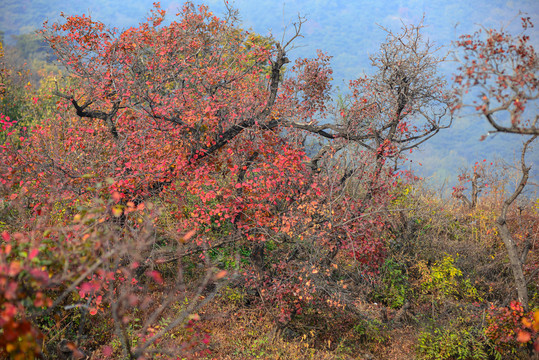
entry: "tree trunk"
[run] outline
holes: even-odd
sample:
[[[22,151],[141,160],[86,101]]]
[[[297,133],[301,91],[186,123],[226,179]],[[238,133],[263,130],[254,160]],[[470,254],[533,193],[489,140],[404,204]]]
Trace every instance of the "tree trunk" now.
[[[514,241],[510,233],[506,222],[500,223],[500,219],[498,219],[497,227],[508,254],[515,283],[518,296],[518,300],[527,311],[528,307],[528,301],[529,301],[527,288],[523,270],[523,264],[521,260],[521,256],[518,250],[518,246]]]
[[[534,136],[525,142],[521,154],[521,163],[522,175],[519,184],[513,193],[504,203],[502,207],[500,216],[497,220],[497,225],[499,232],[508,254],[518,296],[518,300],[526,312],[528,309],[528,303],[529,297],[523,270],[524,262],[527,254],[520,254],[518,246],[513,239],[509,230],[507,223],[507,212],[512,203],[513,203],[522,192],[527,183],[531,167],[526,167],[525,162],[525,155],[528,147],[538,136]],[[522,251],[529,251],[526,245]]]

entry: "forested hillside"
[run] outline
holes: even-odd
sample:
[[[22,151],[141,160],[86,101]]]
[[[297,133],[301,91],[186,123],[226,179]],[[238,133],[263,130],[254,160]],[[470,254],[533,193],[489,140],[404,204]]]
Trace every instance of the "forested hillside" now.
[[[13,40],[0,43],[0,357],[10,359],[529,359],[539,357],[539,200],[536,195],[538,69],[534,19],[522,14],[505,30],[485,24],[453,38],[453,77],[447,77],[447,54],[429,39],[428,14],[415,18],[400,8],[401,24],[377,29],[381,37],[359,37],[370,55],[364,74],[346,78],[346,91],[335,86],[334,59],[326,48],[300,57],[296,51],[318,27],[328,28],[332,24],[293,16],[285,35],[254,31],[235,8],[224,5],[154,4],[138,24],[124,25],[140,10],[112,5],[99,11],[123,13],[105,21],[82,14],[72,3],[59,4],[56,13],[39,1],[6,4],[6,9],[30,12],[29,23],[47,13],[51,18],[36,35],[5,31]],[[462,157],[464,166],[440,187],[420,178],[416,162],[445,173]],[[360,12],[355,4],[332,8],[315,1],[310,8],[315,20],[325,11]],[[473,116],[486,140],[471,142],[463,116]],[[493,151],[505,157],[495,160],[481,155]],[[372,14],[391,22],[381,7]],[[445,148],[442,158],[432,149]],[[4,16],[2,23],[20,20]]]

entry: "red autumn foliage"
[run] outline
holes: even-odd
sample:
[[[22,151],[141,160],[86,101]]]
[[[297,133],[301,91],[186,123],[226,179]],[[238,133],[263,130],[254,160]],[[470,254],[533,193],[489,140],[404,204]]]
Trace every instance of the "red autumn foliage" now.
[[[301,18],[291,39],[285,45],[240,29],[232,10],[225,19],[216,18],[207,7],[187,3],[172,22],[164,26],[165,12],[156,4],[148,20],[135,27],[120,32],[86,16],[65,16],[62,23],[46,24],[42,34],[76,85],[57,83],[54,93],[59,99],[55,116],[35,125],[25,138],[17,135],[9,118],[1,118],[6,139],[0,154],[1,193],[21,215],[14,227],[24,230],[15,234],[33,239],[26,261],[47,264],[51,281],[28,267],[28,273],[51,293],[52,303],[39,292],[33,293],[36,309],[24,308],[13,285],[11,267],[4,269],[6,309],[31,314],[34,318],[65,309],[80,308],[91,316],[109,316],[125,356],[136,358],[153,351],[166,332],[189,321],[189,316],[213,297],[201,295],[209,285],[227,280],[227,272],[214,274],[205,251],[228,242],[246,243],[252,252],[252,267],[242,275],[245,285],[254,288],[267,308],[277,310],[276,319],[285,322],[312,305],[345,307],[344,286],[332,277],[340,256],[357,264],[361,276],[374,276],[386,257],[391,235],[387,209],[401,173],[389,162],[401,163],[403,152],[415,148],[446,127],[447,98],[442,81],[435,73],[438,62],[431,45],[422,39],[419,26],[405,26],[403,37],[389,32],[379,56],[372,57],[377,75],[350,82],[352,95],[337,107],[330,104],[331,78],[330,57],[320,51],[315,59],[299,59],[287,70],[287,50],[300,34]],[[155,267],[183,256],[182,250],[200,253],[208,269],[190,303],[169,325],[157,330],[154,323],[179,293],[187,294],[181,263],[172,277],[161,273]],[[138,341],[136,347],[125,332],[135,306],[152,314],[133,337]],[[195,353],[208,338],[193,330],[193,341],[187,341],[179,351]],[[153,254],[159,240],[171,246],[180,245],[172,260]],[[316,154],[308,157],[304,143],[309,135],[327,140]],[[25,319],[11,315],[5,323],[35,336]],[[172,229],[154,230],[164,217],[172,218]],[[160,289],[162,297],[151,297],[154,288]],[[5,351],[12,353],[12,342],[3,344]],[[270,244],[277,244],[274,253],[265,250]],[[270,266],[264,259],[274,256]],[[192,315],[191,324],[200,318]]]
[[[526,31],[533,26],[529,17],[521,18],[522,30],[520,34],[514,35],[503,29],[499,30],[482,28],[473,34],[461,36],[459,41],[455,43],[460,53],[458,60],[460,61],[459,73],[455,77],[457,99],[454,110],[466,105],[473,107],[483,115],[494,129],[491,133],[500,132],[528,135],[539,135],[539,128],[537,128],[537,117],[535,113],[525,109],[534,109],[538,98],[539,82],[537,75],[537,54]],[[464,100],[469,92],[476,98],[470,105]],[[507,116],[511,121],[506,121]]]

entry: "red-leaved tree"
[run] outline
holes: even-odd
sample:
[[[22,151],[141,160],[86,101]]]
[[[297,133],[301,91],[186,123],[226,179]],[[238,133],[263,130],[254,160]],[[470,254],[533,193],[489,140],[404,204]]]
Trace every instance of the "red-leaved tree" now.
[[[90,315],[100,314],[111,321],[125,357],[136,358],[159,352],[167,355],[170,349],[156,347],[165,332],[186,322],[193,312],[212,298],[199,299],[204,290],[215,281],[217,292],[225,273],[213,271],[206,252],[231,243],[249,247],[252,267],[243,273],[244,286],[251,286],[280,322],[285,322],[311,305],[340,306],[347,302],[347,291],[332,277],[341,255],[354,262],[365,276],[374,275],[384,259],[390,234],[387,210],[398,177],[398,160],[451,123],[443,81],[436,76],[437,59],[434,48],[421,37],[421,26],[404,26],[400,35],[389,32],[387,40],[372,59],[376,74],[350,82],[352,94],[338,106],[332,105],[330,57],[320,51],[315,59],[298,59],[290,68],[287,52],[301,32],[302,18],[288,42],[282,44],[241,29],[231,8],[221,20],[205,7],[186,4],[171,23],[164,23],[165,12],[156,4],[146,22],[121,32],[85,16],[65,16],[61,23],[45,24],[43,35],[75,86],[58,81],[54,93],[59,99],[55,116],[38,125],[15,144],[9,136],[1,152],[2,195],[26,215],[5,234],[35,234],[35,246],[52,243],[50,275],[59,287],[51,286],[51,302],[39,311],[29,311],[31,318],[82,305],[68,302],[75,290]],[[162,331],[152,328],[179,292],[187,293],[180,258],[199,252],[207,269],[189,306]],[[136,347],[126,331],[134,305],[148,310],[150,315],[137,335]],[[320,137],[324,142],[317,154],[307,157],[306,136]],[[155,269],[160,263],[177,263],[175,276],[164,277]],[[149,288],[162,285],[161,298],[152,301]],[[76,261],[67,261],[69,252],[80,254]],[[200,350],[189,342],[184,349]]]

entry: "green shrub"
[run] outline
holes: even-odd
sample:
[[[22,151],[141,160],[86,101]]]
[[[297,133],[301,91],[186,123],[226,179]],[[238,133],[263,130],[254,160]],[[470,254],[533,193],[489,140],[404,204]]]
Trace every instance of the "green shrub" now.
[[[231,246],[216,248],[209,250],[209,255],[211,260],[213,264],[222,269],[229,270],[233,270],[243,266],[249,264],[251,252],[249,248],[245,247],[235,248]]]
[[[452,299],[468,299],[474,301],[482,301],[477,290],[471,283],[470,279],[463,279],[462,271],[454,265],[455,260],[447,254],[441,261],[437,262],[429,268],[426,262],[420,262],[417,266],[421,275],[420,285],[422,294],[431,296],[433,300]]]
[[[370,320],[360,320],[353,328],[354,332],[359,335],[361,340],[367,343],[376,343],[380,344],[390,341],[390,336],[386,325],[375,319]]]
[[[467,329],[454,329],[450,328],[436,328],[421,333],[417,342],[417,348],[418,358],[424,360],[480,360],[493,358],[499,360],[503,357],[494,349],[492,345],[483,335],[480,330],[475,328]]]
[[[382,277],[381,285],[379,287],[375,292],[374,296],[374,300],[381,302],[390,307],[396,309],[403,306],[410,294],[409,279],[403,267],[393,259],[387,258],[381,269]]]

